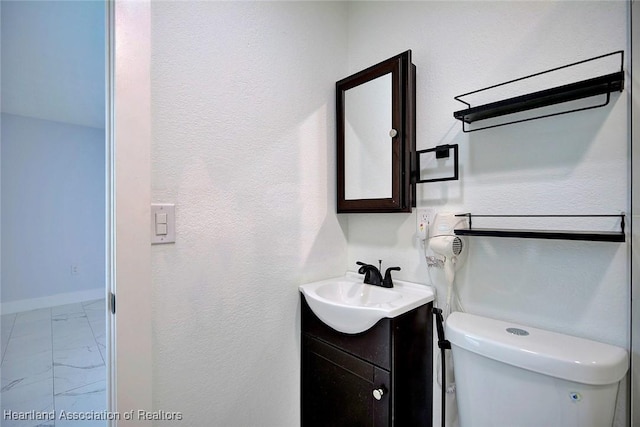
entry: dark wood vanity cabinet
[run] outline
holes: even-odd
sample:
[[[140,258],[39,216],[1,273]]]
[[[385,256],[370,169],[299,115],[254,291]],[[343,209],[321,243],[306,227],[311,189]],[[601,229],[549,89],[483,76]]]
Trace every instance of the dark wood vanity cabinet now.
[[[352,335],[339,332],[325,325],[312,311],[302,295],[302,344],[301,409],[302,427],[432,427],[432,327],[431,302],[395,318],[384,318],[366,332]]]

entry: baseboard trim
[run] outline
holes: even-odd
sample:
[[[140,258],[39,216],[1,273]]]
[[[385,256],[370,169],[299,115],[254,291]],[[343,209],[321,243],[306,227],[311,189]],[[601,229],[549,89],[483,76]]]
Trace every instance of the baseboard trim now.
[[[90,300],[104,298],[106,293],[104,288],[96,288],[88,290],[57,294],[49,296],[36,298],[5,302],[0,304],[0,314],[12,314],[32,310],[51,307],[61,305],[76,303]]]

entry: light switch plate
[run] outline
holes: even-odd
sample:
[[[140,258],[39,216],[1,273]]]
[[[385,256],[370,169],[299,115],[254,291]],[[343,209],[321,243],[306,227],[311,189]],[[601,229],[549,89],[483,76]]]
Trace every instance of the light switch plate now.
[[[151,204],[151,216],[150,220],[151,226],[151,244],[156,244],[175,243],[175,204]],[[167,227],[157,227],[158,219],[161,219],[161,223]],[[162,232],[166,231],[166,234],[158,234],[158,230]],[[166,224],[164,224],[165,219],[166,217]]]

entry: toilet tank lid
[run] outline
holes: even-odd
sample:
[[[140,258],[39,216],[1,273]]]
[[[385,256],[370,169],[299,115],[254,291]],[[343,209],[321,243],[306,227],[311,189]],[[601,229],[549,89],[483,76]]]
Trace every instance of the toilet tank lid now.
[[[613,384],[623,378],[628,368],[628,355],[625,349],[611,345],[512,323],[460,312],[454,312],[448,316],[446,323],[446,338],[455,346],[500,362],[554,377],[585,384],[596,385]]]

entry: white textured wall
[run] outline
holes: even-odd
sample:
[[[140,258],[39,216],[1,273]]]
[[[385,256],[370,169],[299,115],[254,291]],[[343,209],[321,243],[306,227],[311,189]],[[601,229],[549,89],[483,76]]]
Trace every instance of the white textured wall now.
[[[104,288],[105,280],[104,258],[105,254],[105,216],[104,183],[105,175],[104,130],[2,113],[1,117],[2,187],[2,304],[61,294],[83,292]],[[72,274],[71,265],[78,266],[77,274]]]
[[[346,72],[346,5],[341,3],[275,2],[152,2],[152,201],[176,203],[176,244],[153,247],[154,409],[183,410],[186,426],[293,426],[299,423],[299,284],[345,271],[346,238],[335,212],[335,168],[334,83]]]
[[[536,72],[627,47],[627,3],[620,2],[352,2],[349,11],[349,48],[350,70],[356,70],[410,48],[417,71],[417,149],[423,149],[446,143],[457,143],[460,147],[461,181],[420,185],[418,206],[430,206],[439,210],[483,214],[614,214],[629,210],[628,92],[616,95],[608,107],[464,135],[452,113],[465,107],[452,98],[457,95]],[[629,328],[629,244],[486,238],[471,238],[469,257],[457,276],[457,285],[468,312],[514,321],[627,347]],[[426,264],[414,238],[416,215],[412,214],[350,215],[348,220],[349,266],[360,260],[372,262],[382,257],[386,265],[400,265],[403,269],[397,277],[429,284]],[[431,274],[442,302],[446,285],[441,270]],[[517,228],[527,228],[526,221],[511,222]],[[616,425],[624,425],[622,408]]]

